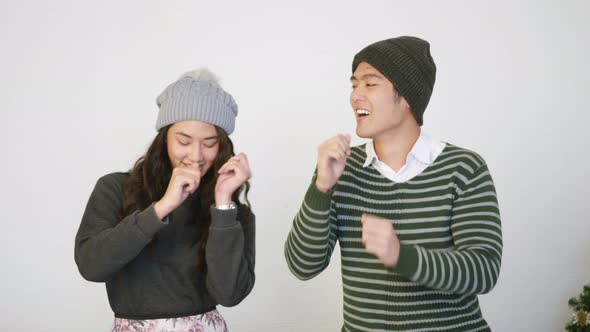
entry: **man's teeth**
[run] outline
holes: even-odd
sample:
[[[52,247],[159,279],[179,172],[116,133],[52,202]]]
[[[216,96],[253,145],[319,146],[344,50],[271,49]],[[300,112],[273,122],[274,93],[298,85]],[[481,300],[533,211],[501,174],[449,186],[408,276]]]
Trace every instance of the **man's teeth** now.
[[[365,116],[370,114],[370,112],[366,110],[362,109],[357,109],[356,112],[357,115],[361,116]]]

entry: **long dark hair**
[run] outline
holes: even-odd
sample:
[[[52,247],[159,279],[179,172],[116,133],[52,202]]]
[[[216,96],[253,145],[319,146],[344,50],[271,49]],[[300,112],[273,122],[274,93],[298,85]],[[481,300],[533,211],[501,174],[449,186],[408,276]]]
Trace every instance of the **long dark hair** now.
[[[143,210],[156,201],[163,197],[171,178],[172,168],[167,149],[167,135],[172,124],[160,129],[144,156],[140,157],[129,172],[129,176],[124,186],[123,203],[119,214],[120,220],[137,210]],[[197,240],[198,256],[198,272],[206,272],[205,251],[211,219],[209,207],[214,203],[214,192],[218,175],[217,171],[234,155],[233,143],[224,130],[216,126],[216,131],[219,138],[219,151],[213,165],[201,179],[198,188],[194,195],[198,198],[192,202],[196,211],[195,222],[199,236]],[[238,215],[242,222],[248,220],[247,216],[250,212],[250,206],[247,196],[250,186],[247,180],[244,185],[233,193],[232,200],[238,204]],[[245,204],[239,203],[242,191],[244,191]],[[156,245],[157,236],[150,242],[152,247]]]

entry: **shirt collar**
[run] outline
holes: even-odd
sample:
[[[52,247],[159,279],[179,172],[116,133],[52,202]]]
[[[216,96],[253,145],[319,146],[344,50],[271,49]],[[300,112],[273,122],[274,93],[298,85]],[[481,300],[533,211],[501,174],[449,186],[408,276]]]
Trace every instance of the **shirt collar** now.
[[[374,149],[374,145],[372,140],[368,142],[367,142],[365,146],[366,155],[366,159],[363,165],[363,167],[367,167],[368,166],[372,163],[374,159],[377,159],[378,161],[378,158]]]
[[[433,157],[431,153],[432,140],[428,135],[421,130],[420,135],[416,142],[409,153],[406,159],[407,161],[411,157],[415,159],[424,164],[429,164],[433,162]],[[380,161],[375,151],[373,140],[367,143],[365,147],[366,155],[366,159],[362,167],[367,167],[375,160]]]

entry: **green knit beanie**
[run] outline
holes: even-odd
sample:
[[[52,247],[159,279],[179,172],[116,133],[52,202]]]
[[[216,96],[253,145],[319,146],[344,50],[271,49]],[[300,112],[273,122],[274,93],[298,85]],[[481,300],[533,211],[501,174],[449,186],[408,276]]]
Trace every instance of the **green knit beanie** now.
[[[432,93],[436,75],[436,66],[430,52],[430,46],[428,42],[416,37],[402,36],[377,42],[366,47],[354,57],[352,68],[353,74],[360,62],[366,62],[375,68],[393,84],[401,96],[406,99],[419,125],[423,125],[423,114],[427,106]]]

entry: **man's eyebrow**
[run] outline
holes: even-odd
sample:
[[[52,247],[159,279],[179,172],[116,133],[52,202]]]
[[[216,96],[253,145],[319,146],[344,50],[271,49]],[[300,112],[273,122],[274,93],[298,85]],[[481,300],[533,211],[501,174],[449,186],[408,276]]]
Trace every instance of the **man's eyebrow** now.
[[[363,80],[370,78],[384,79],[383,78],[381,75],[370,73],[366,74],[364,74],[360,79]],[[350,77],[351,82],[352,81],[358,81],[359,79],[357,79],[354,75]]]

